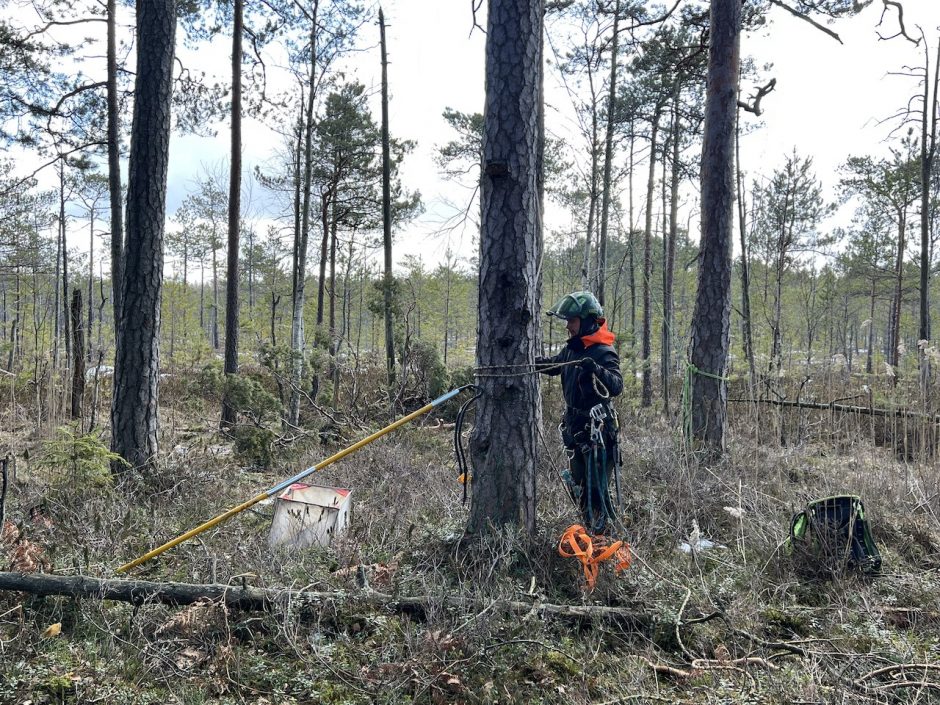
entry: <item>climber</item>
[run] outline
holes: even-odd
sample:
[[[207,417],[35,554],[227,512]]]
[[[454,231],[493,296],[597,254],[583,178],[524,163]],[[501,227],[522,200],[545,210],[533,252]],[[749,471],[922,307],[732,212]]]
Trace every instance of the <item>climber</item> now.
[[[610,400],[622,393],[623,387],[619,357],[613,346],[615,336],[607,327],[602,308],[594,295],[587,291],[577,291],[564,297],[546,314],[565,320],[569,337],[565,346],[555,357],[537,357],[536,369],[546,375],[561,375],[562,387],[566,408],[560,430],[569,460],[569,470],[563,474],[569,492],[580,506],[585,527],[595,535],[604,534],[615,514],[609,491],[610,480],[617,472],[620,462],[618,441],[619,421]]]

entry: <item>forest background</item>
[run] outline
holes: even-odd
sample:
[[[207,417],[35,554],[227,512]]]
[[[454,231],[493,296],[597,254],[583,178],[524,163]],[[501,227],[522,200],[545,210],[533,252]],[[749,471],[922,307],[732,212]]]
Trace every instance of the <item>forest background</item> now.
[[[624,1],[546,3],[545,249],[540,266],[544,307],[571,290],[591,288],[602,298],[629,384],[617,404],[625,422],[623,515],[638,563],[626,582],[603,576],[597,593],[585,595],[579,573],[557,556],[557,536],[572,514],[552,471],[564,464],[557,441],[539,438],[539,530],[527,543],[508,529],[468,558],[458,537],[466,520],[445,434],[457,407],[331,471],[323,480],[355,489],[359,513],[351,533],[328,550],[299,553],[267,547],[265,509],[176,550],[149,569],[153,579],[323,588],[323,603],[257,620],[216,601],[176,613],[163,606],[4,597],[0,606],[1,700],[53,702],[114,697],[137,701],[535,702],[705,701],[756,695],[770,702],[881,702],[932,691],[937,632],[936,346],[931,333],[940,181],[935,171],[938,60],[937,9],[932,2],[746,1],[741,84],[730,365],[731,451],[717,466],[697,462],[680,436],[688,416],[686,351],[696,287],[708,4],[691,0],[663,5]],[[105,441],[119,316],[113,270],[126,243],[119,223],[124,200],[107,159],[109,137],[125,174],[134,77],[133,12],[112,3],[6,3],[0,25],[0,106],[6,158],[0,170],[0,440],[10,455],[10,512],[0,545],[15,570],[98,576],[257,491],[257,485],[335,450],[476,375],[478,246],[484,8],[399,3],[388,9],[392,239],[383,232],[378,7],[345,2],[249,3],[234,68],[244,87],[237,93],[227,67],[238,3],[179,2],[172,135],[169,139],[167,218],[159,327],[159,403],[146,404],[161,451],[138,461],[156,472],[128,473]],[[847,491],[863,494],[880,529],[886,562],[897,570],[872,584],[840,571],[833,582],[802,574],[781,554],[788,516],[814,496]],[[532,620],[503,607],[519,598],[561,605],[555,617]],[[551,353],[564,342],[561,327],[545,324],[539,347]],[[544,384],[545,419],[558,417],[562,403],[556,388]],[[244,118],[242,149],[227,151],[233,113]],[[373,604],[378,589],[427,599]],[[108,115],[118,115],[122,131],[107,136]],[[714,553],[699,549],[708,535],[722,542]],[[233,330],[241,344],[227,360]],[[105,47],[110,18],[115,49]]]
[[[741,182],[745,238],[736,240],[736,256],[753,260],[756,354],[772,357],[776,327],[789,360],[840,354],[849,366],[868,347],[891,363],[892,278],[886,271],[897,267],[897,214],[866,213],[868,194],[850,184],[857,175],[915,158],[919,133],[908,134],[916,116],[903,112],[919,94],[918,70],[932,55],[903,38],[881,41],[892,33],[876,5],[838,27],[843,44],[771,4],[764,21],[744,37],[744,53],[756,56],[742,80],[743,94],[778,79],[759,117],[746,112],[742,121]],[[471,32],[470,18],[433,13],[418,19],[404,3],[389,33],[402,35],[402,48],[393,49],[391,124],[410,150],[400,166],[403,189],[422,196],[395,231],[400,336],[433,344],[443,361],[469,364],[473,357],[476,208],[474,152],[482,125],[473,118],[482,85],[479,63],[467,58],[480,49],[482,31]],[[674,17],[668,26],[648,29],[620,51],[619,116],[613,121],[611,247],[603,278],[615,292],[607,306],[610,323],[632,347],[644,334],[637,315],[647,206],[651,212],[653,356],[681,365],[694,292],[694,233],[698,223],[695,170],[702,95],[690,78],[675,102],[666,94],[671,86],[645,86],[661,69],[649,48],[667,54],[694,36]],[[28,208],[39,243],[32,249],[6,239],[1,283],[4,352],[9,363],[13,338],[21,361],[30,316],[35,335],[51,324],[50,341],[67,328],[65,294],[51,317],[56,294],[79,280],[93,310],[87,346],[108,353],[108,201],[93,160],[75,161],[63,171],[64,191],[56,196],[57,167],[49,167],[23,180],[50,155],[94,151],[64,132],[68,120],[94,123],[94,113],[77,117],[82,91],[58,106],[69,115],[60,126],[49,120],[21,134],[23,102],[12,101],[8,136],[26,144],[11,146],[7,191],[47,202],[45,218]],[[220,27],[194,25],[179,53],[182,102],[171,150],[168,193],[167,290],[164,300],[163,358],[169,365],[210,357],[224,338],[224,260],[227,158],[224,154],[227,44]],[[546,303],[574,288],[596,288],[605,114],[609,88],[609,52],[602,42],[612,30],[610,18],[570,7],[550,14],[547,129],[551,156],[544,270]],[[289,123],[291,60],[287,35],[246,56],[246,71],[277,99],[259,95],[246,117],[242,283],[247,340],[285,340],[289,309],[282,304],[271,327],[271,302],[289,297],[292,206],[282,187],[290,168],[290,130],[270,127]],[[377,222],[336,217],[336,261],[316,308],[335,311],[332,324],[310,310],[308,326],[334,328],[332,347],[377,352],[384,346],[372,299],[381,253]],[[347,45],[331,56],[316,120],[345,120],[343,140],[373,141],[372,155],[355,155],[348,183],[377,168],[377,34],[365,8],[349,20]],[[916,237],[905,238],[901,315],[905,350],[917,350]],[[62,86],[95,84],[103,68],[93,37],[66,50],[73,75],[53,72]],[[806,197],[791,214],[776,214],[796,226],[792,242],[779,242],[768,200],[791,183]],[[50,53],[81,36],[71,24],[47,27]],[[907,9],[907,25],[930,27],[929,6],[916,3]],[[814,61],[832,68],[832,80],[809,81],[808,68]],[[22,271],[33,273],[38,311],[30,309]],[[650,170],[650,120],[657,111],[658,145]],[[677,214],[669,213],[673,173],[678,180]],[[16,24],[31,27],[30,9],[15,10]],[[557,343],[561,333],[545,325],[546,344]],[[913,225],[919,216],[912,200],[903,216]],[[781,281],[779,325],[775,311],[776,281]],[[330,100],[346,87],[347,107]],[[667,113],[674,102],[681,108],[678,123]],[[806,52],[786,51],[794,40],[806,45]],[[357,113],[340,117],[326,113],[345,107]],[[745,356],[743,336],[736,335],[737,356]],[[33,340],[33,356],[51,347]],[[79,279],[62,286],[61,270]],[[422,80],[395,80],[418,72]],[[322,174],[315,188],[329,187]]]

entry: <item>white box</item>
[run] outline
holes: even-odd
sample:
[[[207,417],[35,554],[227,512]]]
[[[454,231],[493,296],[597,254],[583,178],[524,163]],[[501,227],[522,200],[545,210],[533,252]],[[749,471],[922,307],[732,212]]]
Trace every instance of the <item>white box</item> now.
[[[301,548],[314,545],[329,546],[334,536],[342,533],[348,524],[351,505],[351,490],[347,489],[295,483],[286,489],[275,501],[275,510],[269,537],[269,545],[286,544]]]

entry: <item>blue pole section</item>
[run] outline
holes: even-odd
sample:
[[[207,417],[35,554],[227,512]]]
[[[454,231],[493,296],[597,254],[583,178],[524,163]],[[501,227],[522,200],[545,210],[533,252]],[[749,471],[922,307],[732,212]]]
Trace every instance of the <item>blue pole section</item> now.
[[[275,495],[301,480],[368,444],[391,431],[453,398],[467,387],[460,387],[444,394],[423,407],[365,438],[353,445],[315,465],[304,470],[296,475],[281,482],[265,492],[267,496]]]

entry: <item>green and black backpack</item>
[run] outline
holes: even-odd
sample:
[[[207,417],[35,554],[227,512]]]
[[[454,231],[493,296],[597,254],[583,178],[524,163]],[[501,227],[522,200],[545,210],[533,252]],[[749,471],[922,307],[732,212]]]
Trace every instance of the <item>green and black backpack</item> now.
[[[866,517],[862,500],[858,496],[844,495],[824,498],[810,502],[805,509],[795,514],[791,520],[788,548],[801,567],[833,573],[844,567],[853,567],[866,574],[876,574],[881,570],[882,559],[873,539],[869,522]]]

